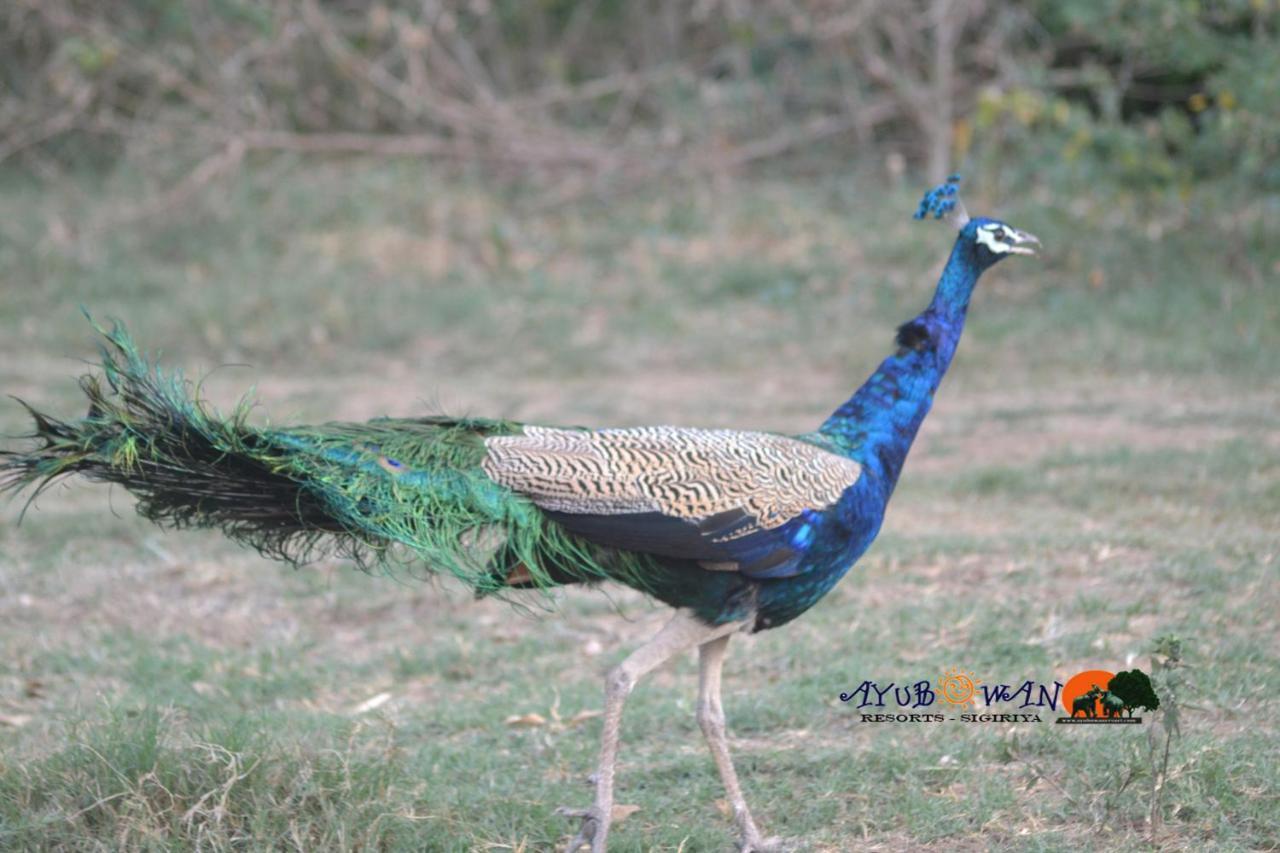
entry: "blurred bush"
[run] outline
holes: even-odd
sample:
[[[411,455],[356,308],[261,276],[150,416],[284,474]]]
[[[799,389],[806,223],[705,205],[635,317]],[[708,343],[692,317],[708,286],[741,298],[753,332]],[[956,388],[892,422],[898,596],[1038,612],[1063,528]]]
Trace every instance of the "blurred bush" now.
[[[994,155],[1018,154],[1013,160],[1052,165],[1077,177],[1090,177],[1136,187],[1186,186],[1199,180],[1228,179],[1271,191],[1280,188],[1280,64],[1277,37],[1280,5],[1266,0],[1231,0],[1207,4],[1158,0],[1069,0],[1035,3],[1038,37],[1046,47],[1033,62],[1022,61],[1022,78],[1011,85],[988,85],[980,90],[973,115],[974,135]]]
[[[350,0],[16,0],[0,9],[0,162],[16,160],[37,171],[98,167],[126,159],[170,182],[176,194],[237,165],[248,151],[265,150],[424,156],[459,164],[483,163],[488,173],[551,183],[565,196],[599,185],[698,172],[731,174],[779,158],[791,168],[828,172],[871,163],[895,176],[914,164],[936,175],[971,160],[1009,180],[1088,180],[1129,190],[1178,190],[1200,181],[1228,181],[1254,189],[1280,190],[1280,0],[1022,0],[846,0],[387,0],[372,4]]]

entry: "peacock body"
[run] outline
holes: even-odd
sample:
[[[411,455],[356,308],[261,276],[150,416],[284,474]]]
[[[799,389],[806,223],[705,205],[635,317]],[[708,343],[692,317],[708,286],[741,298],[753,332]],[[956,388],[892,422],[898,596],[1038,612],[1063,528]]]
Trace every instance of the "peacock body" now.
[[[453,574],[480,595],[608,581],[626,584],[678,609],[671,625],[609,675],[601,762],[594,803],[574,841],[603,851],[611,814],[613,766],[623,699],[639,677],[678,650],[697,645],[704,656],[699,716],[730,796],[746,849],[767,849],[746,808],[727,751],[719,702],[719,668],[730,633],[780,627],[817,603],[873,542],[913,441],[957,348],[973,288],[983,271],[1008,254],[1027,254],[1034,238],[993,219],[969,219],[957,205],[954,180],[928,194],[916,216],[947,217],[961,229],[929,307],[898,329],[895,350],[861,387],[815,431],[794,437],[762,432],[661,427],[592,430],[442,416],[296,427],[255,427],[246,423],[245,406],[222,418],[193,396],[190,383],[149,363],[120,326],[104,331],[103,376],[81,379],[91,406],[85,418],[63,422],[32,409],[34,448],[0,452],[0,485],[16,490],[74,473],[123,486],[136,496],[141,515],[171,527],[214,527],[270,556],[298,563],[329,546],[367,564],[407,556],[435,571]]]

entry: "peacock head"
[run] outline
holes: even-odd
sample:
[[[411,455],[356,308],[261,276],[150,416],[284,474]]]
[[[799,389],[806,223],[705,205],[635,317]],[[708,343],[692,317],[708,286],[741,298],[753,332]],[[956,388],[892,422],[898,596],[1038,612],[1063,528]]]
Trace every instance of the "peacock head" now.
[[[959,230],[959,241],[971,247],[974,260],[984,269],[1011,255],[1034,256],[1041,241],[1033,235],[1015,228],[1001,221],[984,217],[970,218],[958,196],[959,175],[951,175],[945,182],[926,193],[914,215],[915,219],[944,219]]]

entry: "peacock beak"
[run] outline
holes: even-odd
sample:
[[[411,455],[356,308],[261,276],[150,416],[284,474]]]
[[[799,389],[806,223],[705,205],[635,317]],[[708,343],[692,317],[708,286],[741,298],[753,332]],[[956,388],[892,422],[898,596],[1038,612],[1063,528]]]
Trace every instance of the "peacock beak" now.
[[[1034,235],[1027,232],[1013,230],[1010,252],[1016,254],[1030,256],[1036,256],[1036,250],[1032,246],[1041,247],[1041,241]]]

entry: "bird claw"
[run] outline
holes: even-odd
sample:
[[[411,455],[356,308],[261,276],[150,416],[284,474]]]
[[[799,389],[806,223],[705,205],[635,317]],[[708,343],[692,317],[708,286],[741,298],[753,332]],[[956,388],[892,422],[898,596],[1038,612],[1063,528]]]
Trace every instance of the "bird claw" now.
[[[795,844],[778,837],[761,838],[757,835],[743,838],[738,845],[738,853],[790,853],[798,848]]]
[[[604,853],[604,847],[602,843],[598,844],[596,839],[602,837],[604,825],[599,812],[595,807],[583,809],[579,808],[560,807],[555,810],[555,815],[581,820],[582,824],[577,833],[564,849],[564,853],[576,853],[584,845],[589,845],[592,853]]]

